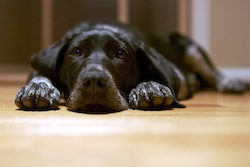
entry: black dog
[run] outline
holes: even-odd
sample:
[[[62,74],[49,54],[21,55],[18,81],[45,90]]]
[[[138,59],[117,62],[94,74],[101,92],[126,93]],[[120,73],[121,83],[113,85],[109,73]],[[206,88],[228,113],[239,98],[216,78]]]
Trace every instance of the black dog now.
[[[30,76],[28,84],[20,89],[16,96],[15,103],[20,109],[54,109],[58,107],[61,94],[64,94],[68,110],[88,112],[98,112],[121,111],[129,108],[146,110],[163,109],[171,107],[186,107],[177,101],[189,98],[201,87],[209,87],[224,92],[241,92],[245,89],[244,84],[237,80],[229,79],[220,73],[213,65],[204,51],[198,45],[188,38],[179,34],[171,34],[165,38],[157,37],[152,35],[140,33],[130,27],[116,23],[104,22],[101,23],[87,22],[81,24],[68,33],[59,41],[39,53],[33,55],[31,62],[35,70]]]

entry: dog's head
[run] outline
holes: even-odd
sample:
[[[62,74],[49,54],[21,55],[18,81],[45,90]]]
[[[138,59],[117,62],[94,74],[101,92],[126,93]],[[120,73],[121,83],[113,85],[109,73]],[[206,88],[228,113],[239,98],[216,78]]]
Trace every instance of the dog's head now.
[[[67,106],[69,110],[91,112],[106,111],[119,111],[127,109],[129,106],[124,93],[133,85],[137,84],[140,76],[140,71],[134,49],[130,41],[126,40],[126,39],[130,38],[127,33],[121,32],[117,29],[111,26],[100,25],[93,28],[80,30],[76,31],[74,30],[70,32],[60,41],[54,44],[47,49],[33,56],[32,61],[34,68],[45,75],[50,77],[57,84],[67,90]]]
[[[146,76],[148,80],[156,77],[162,82],[167,83],[167,80],[172,80],[173,75],[169,75],[167,71],[171,71],[169,64],[165,58],[155,50],[147,45],[143,37],[136,32],[127,27],[119,25],[107,24],[96,24],[84,23],[67,33],[60,41],[55,43],[48,48],[33,56],[31,61],[33,66],[37,71],[51,79],[60,89],[66,92],[67,106],[69,110],[90,112],[113,111],[120,111],[129,108],[128,101],[123,93],[129,93],[130,89],[139,83],[141,78]],[[172,83],[167,84],[171,90],[175,88]]]

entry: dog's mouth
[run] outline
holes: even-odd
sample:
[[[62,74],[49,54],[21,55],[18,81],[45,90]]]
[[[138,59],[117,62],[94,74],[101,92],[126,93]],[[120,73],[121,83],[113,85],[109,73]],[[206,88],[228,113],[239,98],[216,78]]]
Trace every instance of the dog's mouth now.
[[[89,103],[91,104],[87,104],[75,110],[74,111],[82,113],[97,114],[106,114],[115,112],[117,112],[108,107],[104,105],[93,103]]]
[[[67,104],[68,110],[73,111],[84,113],[99,113],[101,114],[117,112],[130,108],[127,101],[126,96],[117,89],[116,85],[112,77],[110,76],[106,76],[107,78],[100,76],[98,76],[99,74],[92,71],[88,73],[84,79],[79,79],[77,82],[78,84],[75,84],[71,92],[70,90],[69,96],[67,99]],[[80,82],[83,80],[85,84],[80,84]],[[96,77],[94,74],[98,75]]]

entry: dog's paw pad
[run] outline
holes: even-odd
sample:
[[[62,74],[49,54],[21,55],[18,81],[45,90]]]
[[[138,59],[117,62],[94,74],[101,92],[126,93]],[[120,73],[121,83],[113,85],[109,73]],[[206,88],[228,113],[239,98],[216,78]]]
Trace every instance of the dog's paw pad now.
[[[60,93],[58,89],[43,82],[36,84],[38,83],[31,83],[33,82],[29,83],[24,87],[21,88],[17,93],[15,101],[16,106],[22,109],[44,109],[57,108],[59,104],[60,97]]]
[[[153,81],[148,81],[150,82],[145,82],[141,83],[134,89],[130,92],[129,99],[130,107],[133,109],[152,109],[165,108],[171,106],[172,102],[174,101],[174,97],[170,89],[166,86]]]

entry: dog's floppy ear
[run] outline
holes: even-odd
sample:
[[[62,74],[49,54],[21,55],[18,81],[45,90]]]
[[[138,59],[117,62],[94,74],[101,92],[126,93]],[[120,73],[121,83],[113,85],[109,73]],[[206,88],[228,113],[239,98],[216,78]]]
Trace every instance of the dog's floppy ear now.
[[[53,44],[46,49],[43,50],[38,53],[33,55],[31,59],[31,64],[35,70],[44,75],[55,81],[57,80],[57,71],[59,67],[60,62],[60,58],[64,55],[68,47],[70,42],[78,35],[85,31],[88,31],[90,27],[89,23],[81,23],[71,30],[67,32],[65,36],[59,41]]]
[[[147,71],[147,75],[149,75],[154,76],[152,77],[156,79],[156,81],[161,83],[169,87],[173,94],[175,98],[173,103],[173,107],[183,108],[185,106],[179,103],[176,97],[177,97],[176,94],[178,94],[180,87],[180,80],[174,69],[177,68],[174,64],[167,60],[163,55],[158,52],[153,48],[149,46],[142,41],[141,40],[137,40],[136,45],[137,51],[136,49],[137,54],[140,58],[139,59],[144,61],[143,64],[144,64],[142,69]]]
[[[33,68],[43,75],[44,75],[55,81],[57,80],[57,72],[59,60],[65,53],[68,47],[69,43],[73,38],[75,35],[75,33],[69,32],[61,39],[62,40],[56,42],[47,48],[35,54],[31,57],[31,64]]]

